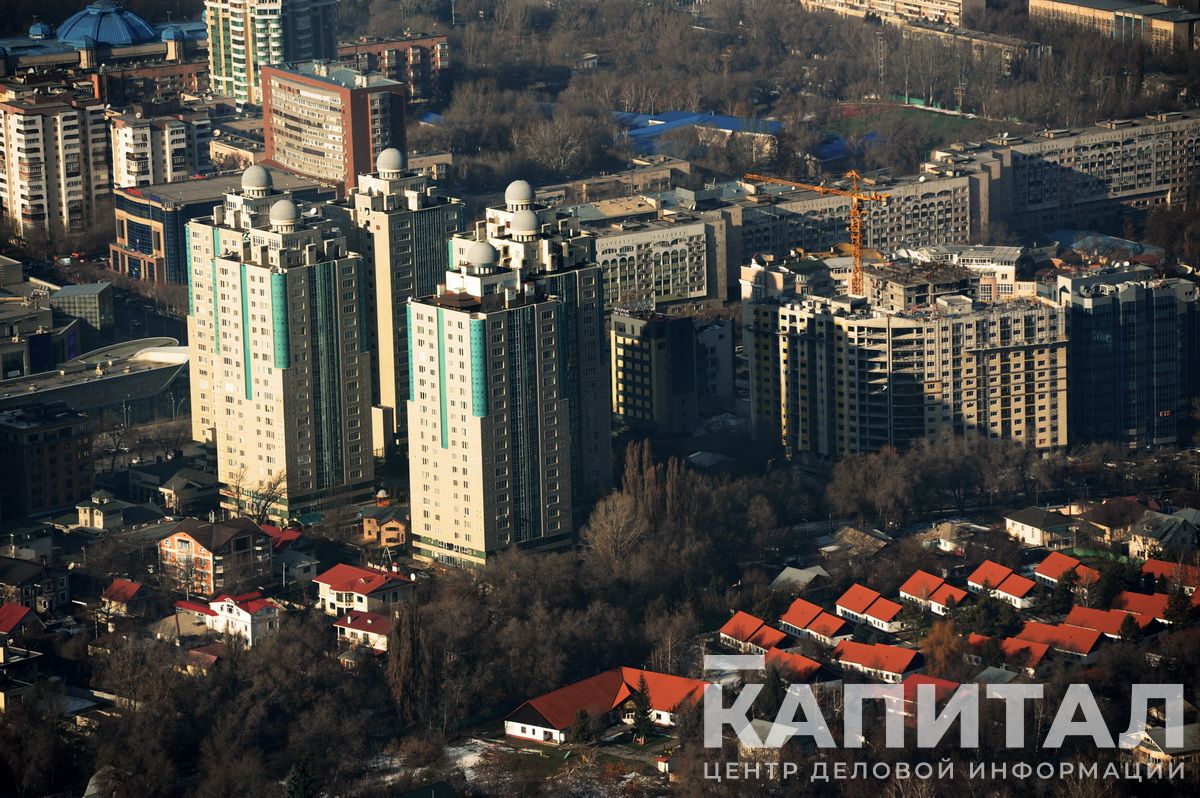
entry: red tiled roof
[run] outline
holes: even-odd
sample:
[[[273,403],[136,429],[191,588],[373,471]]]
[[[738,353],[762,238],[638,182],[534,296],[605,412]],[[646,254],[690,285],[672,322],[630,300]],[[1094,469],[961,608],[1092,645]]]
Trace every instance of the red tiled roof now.
[[[818,635],[828,638],[832,638],[842,633],[848,625],[844,619],[830,613],[823,612],[809,624],[806,629]]]
[[[840,642],[833,652],[833,657],[841,662],[856,664],[866,668],[901,674],[910,668],[918,654],[915,650],[882,644],[865,644],[847,640]]]
[[[903,693],[905,701],[915,703],[918,699],[918,686],[926,684],[933,685],[935,696],[935,702],[940,702],[951,697],[960,686],[959,682],[943,679],[922,674],[911,674],[902,680]]]
[[[404,576],[373,568],[366,568],[344,564],[337,564],[315,578],[315,582],[327,585],[334,591],[367,595],[383,589],[393,587],[399,584],[407,584],[411,581]]]
[[[749,642],[758,630],[764,625],[764,621],[745,612],[738,611],[719,629],[719,634],[724,635],[740,642]]]
[[[1117,609],[1105,610],[1077,606],[1072,608],[1064,621],[1065,624],[1096,630],[1113,637],[1119,636],[1121,627],[1126,617],[1132,616],[1140,628],[1145,628],[1154,618],[1147,616],[1142,616]]]
[[[968,583],[981,586],[986,586],[993,589],[997,588],[1013,573],[1012,569],[990,560],[985,560],[968,578]]]
[[[1188,587],[1200,587],[1200,568],[1193,565],[1180,564],[1154,559],[1149,559],[1142,565],[1142,573],[1152,575],[1157,579],[1164,577]]]
[[[33,613],[33,610],[20,604],[12,603],[4,603],[0,605],[0,633],[5,634],[11,634],[27,617]]]
[[[880,595],[877,591],[857,583],[852,586],[835,602],[837,606],[859,615],[863,614]]]
[[[1074,569],[1077,575],[1079,584],[1083,585],[1092,584],[1099,581],[1100,575],[1098,571],[1082,564],[1079,560],[1059,552],[1052,552],[1035,569],[1035,574],[1057,582],[1068,571]]]
[[[821,667],[820,663],[802,655],[786,652],[779,649],[769,649],[765,656],[765,661],[768,666],[774,665],[788,681],[795,683],[805,682],[815,674]]]
[[[1150,595],[1129,591],[1123,591],[1114,598],[1113,608],[1143,615],[1161,620],[1165,617],[1169,596],[1164,593],[1155,593]]]
[[[179,610],[203,615],[214,616],[218,614],[206,604],[192,601],[180,600],[175,602],[175,607]]]
[[[350,611],[335,622],[334,626],[361,632],[388,635],[392,632],[394,625],[394,620],[386,615],[361,611]]]
[[[303,535],[303,530],[293,527],[289,527],[281,528],[277,526],[268,524],[261,524],[261,529],[269,535],[272,541],[272,547],[275,553],[281,552],[300,539]]]
[[[568,729],[574,722],[580,709],[593,716],[603,715],[617,707],[636,692],[644,675],[651,708],[658,711],[672,712],[684,701],[698,701],[708,683],[702,681],[628,667],[618,667],[552,691],[523,703],[510,716],[515,715],[526,707],[533,709],[554,729]]]
[[[238,607],[249,614],[253,615],[264,609],[278,606],[271,601],[262,598],[261,593],[256,591],[236,596],[231,596],[227,594],[222,594],[214,598],[210,604],[215,604],[223,602],[227,600],[232,602]]]
[[[822,613],[822,609],[817,605],[802,599],[796,599],[789,607],[787,611],[780,617],[780,621],[796,628],[802,629],[806,627]]]
[[[925,600],[930,598],[945,582],[942,578],[918,569],[899,589],[899,593]]]
[[[1015,662],[1021,652],[1029,652],[1022,662],[1023,666],[1036,669],[1049,651],[1049,644],[1010,637],[1001,641],[1000,646],[1005,660],[1011,664]],[[969,644],[978,655],[991,638],[987,636],[972,633],[967,640]]]
[[[967,591],[949,584],[945,583],[929,596],[930,601],[941,606],[956,606],[962,603],[969,595]]]
[[[761,648],[769,650],[780,646],[790,639],[786,633],[764,624],[752,636],[748,642]]]
[[[902,611],[903,607],[899,604],[886,598],[880,597],[868,608],[865,615],[885,623],[889,623]]]
[[[1063,624],[1057,626],[1031,621],[1026,622],[1021,632],[1016,635],[1017,639],[1046,644],[1052,648],[1084,655],[1090,654],[1096,647],[1102,635],[1098,630]]]
[[[998,586],[997,590],[1002,593],[1012,596],[1019,599],[1025,597],[1035,586],[1035,582],[1027,578],[1014,573],[1008,577]]]
[[[135,599],[142,586],[141,584],[127,579],[119,578],[114,580],[102,595],[103,599],[116,603],[125,604]]]

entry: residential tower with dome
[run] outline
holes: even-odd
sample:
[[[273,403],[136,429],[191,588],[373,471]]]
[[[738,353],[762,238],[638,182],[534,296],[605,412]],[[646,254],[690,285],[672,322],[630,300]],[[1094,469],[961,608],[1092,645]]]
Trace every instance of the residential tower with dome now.
[[[289,193],[276,191],[270,171],[256,164],[243,173],[239,188],[229,191],[209,216],[190,221],[187,228],[191,300],[188,329],[191,364],[192,436],[215,447],[224,508],[235,514],[254,512],[260,503],[269,505],[268,517],[285,521],[369,498],[373,493],[374,465],[371,449],[370,411],[372,383],[367,281],[362,258],[352,251],[338,221],[323,216],[321,206],[295,202]]]
[[[578,220],[536,203],[531,185],[517,180],[506,189],[504,205],[489,208],[471,233],[454,236],[450,243],[451,266],[436,293],[410,302],[408,316],[410,386],[407,417],[413,550],[416,556],[458,567],[484,567],[505,548],[548,549],[572,545],[593,503],[610,484],[611,466],[609,386],[601,270],[595,263],[592,235],[580,231]]]

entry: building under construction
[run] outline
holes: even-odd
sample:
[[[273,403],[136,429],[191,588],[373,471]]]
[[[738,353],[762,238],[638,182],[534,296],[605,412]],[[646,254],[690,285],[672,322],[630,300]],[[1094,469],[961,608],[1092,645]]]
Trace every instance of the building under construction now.
[[[958,294],[940,291],[970,277],[938,265],[919,279],[917,266],[865,269],[867,293],[880,303],[857,297],[775,296],[744,304],[743,341],[750,366],[752,428],[756,441],[782,447],[789,457],[799,454],[827,459],[890,447],[905,448],[918,440],[958,434],[1012,439],[1043,451],[1067,445],[1067,351],[1063,309],[1038,300],[1018,300],[992,306],[975,301],[969,285]]]

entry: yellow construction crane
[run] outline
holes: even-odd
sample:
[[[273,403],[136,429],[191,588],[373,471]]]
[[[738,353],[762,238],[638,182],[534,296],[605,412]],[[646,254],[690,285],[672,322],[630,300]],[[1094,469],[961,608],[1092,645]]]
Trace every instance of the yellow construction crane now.
[[[876,192],[865,193],[858,190],[862,176],[853,170],[843,176],[852,182],[852,188],[847,190],[819,185],[808,184],[780,178],[748,173],[743,179],[754,181],[783,185],[830,195],[842,196],[850,198],[849,228],[852,251],[852,269],[849,293],[853,296],[863,296],[862,269],[863,250],[862,233],[862,202],[880,202],[886,204],[888,195]]]

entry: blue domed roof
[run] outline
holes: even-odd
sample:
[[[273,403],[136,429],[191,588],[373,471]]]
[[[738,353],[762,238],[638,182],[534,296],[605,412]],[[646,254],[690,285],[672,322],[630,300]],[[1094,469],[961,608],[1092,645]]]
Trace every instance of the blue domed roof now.
[[[161,36],[161,41],[177,41],[184,40],[185,36],[181,28],[174,25],[170,25],[163,30]]]
[[[45,39],[54,36],[54,28],[49,24],[42,22],[35,22],[29,29],[28,34],[31,39]]]
[[[97,0],[70,17],[58,28],[57,37],[60,41],[79,46],[84,46],[89,38],[101,46],[120,46],[155,41],[159,38],[154,28],[140,17],[116,4],[113,0]]]

